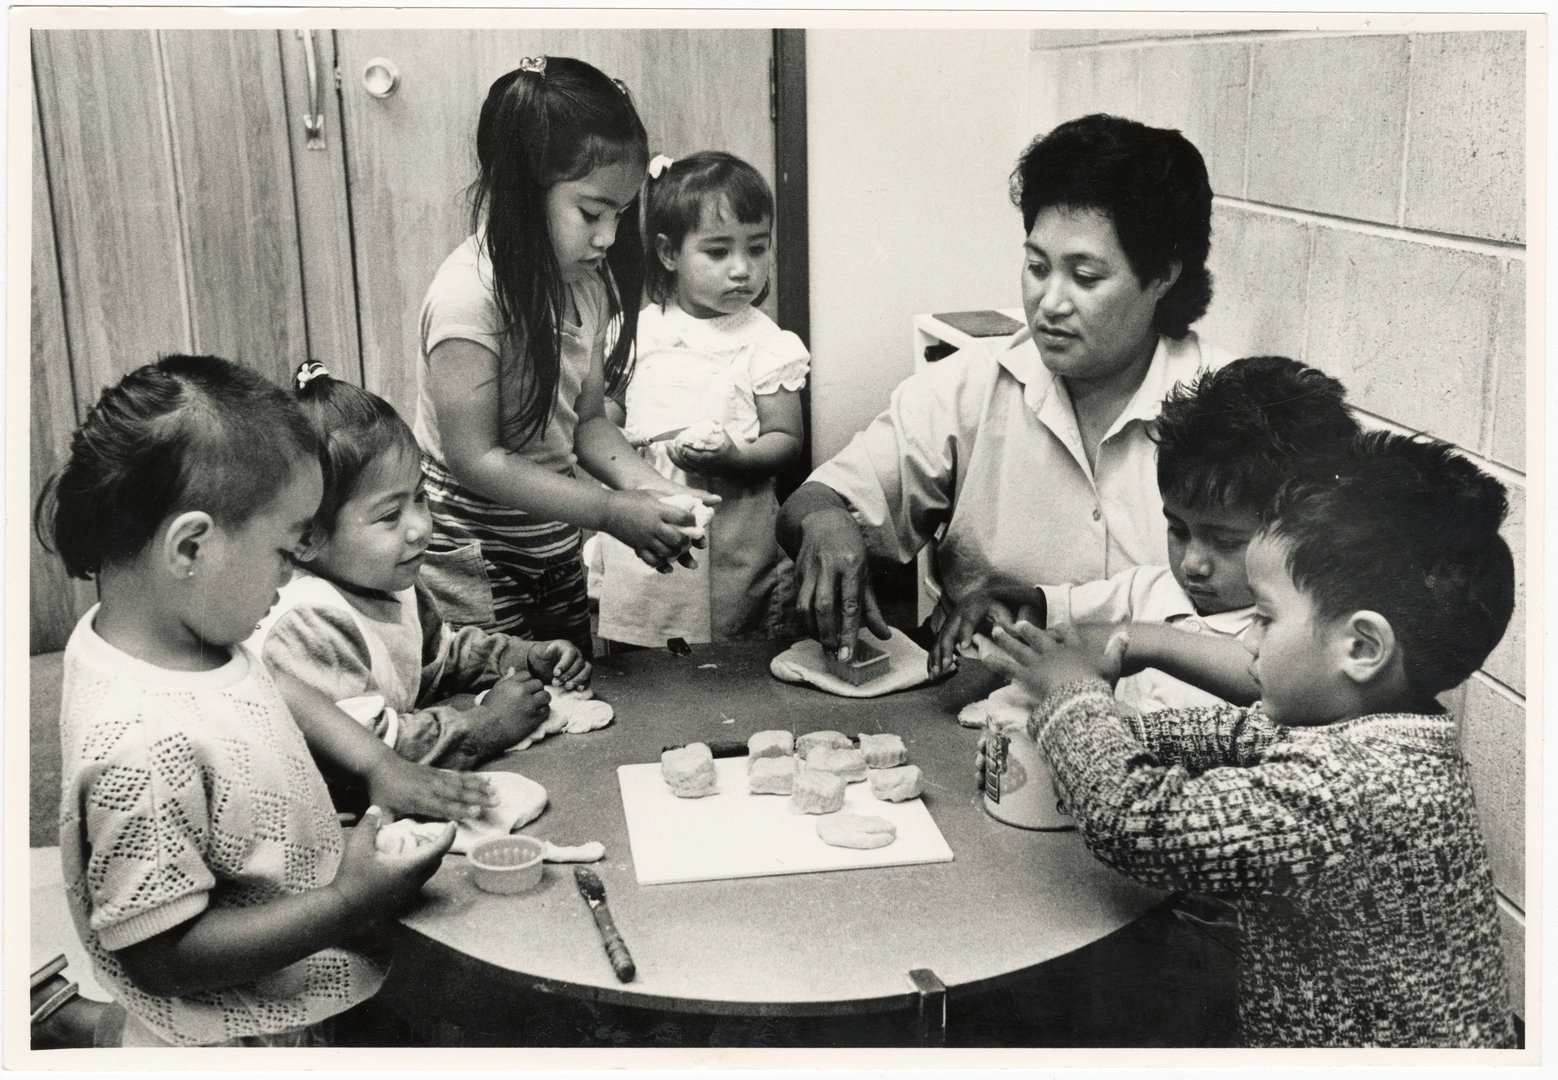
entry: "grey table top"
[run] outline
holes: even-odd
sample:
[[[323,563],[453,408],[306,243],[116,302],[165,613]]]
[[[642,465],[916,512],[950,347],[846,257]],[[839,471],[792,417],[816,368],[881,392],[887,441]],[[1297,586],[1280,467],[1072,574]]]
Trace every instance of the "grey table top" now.
[[[1000,681],[975,662],[944,683],[874,699],[844,699],[772,679],[767,667],[780,642],[695,646],[690,657],[654,650],[608,657],[596,665],[595,690],[617,710],[612,726],[583,736],[557,736],[491,766],[518,770],[548,788],[550,807],[523,832],[564,845],[601,840],[608,855],[596,865],[616,921],[638,967],[634,982],[616,981],[587,906],[576,890],[570,865],[548,865],[540,887],[519,896],[488,895],[474,887],[464,857],[450,856],[423,892],[427,902],[403,920],[408,963],[427,969],[431,993],[487,1002],[503,987],[525,987],[625,1005],[714,1014],[803,1016],[874,1012],[909,1006],[917,997],[906,972],[929,967],[953,993],[997,985],[1122,928],[1161,901],[1163,894],[1126,880],[1092,858],[1076,832],[1035,832],[1009,826],[986,815],[971,771],[977,734],[956,724],[958,708],[989,693]],[[657,761],[662,746],[697,740],[731,740],[770,728],[898,733],[925,774],[924,802],[955,855],[954,862],[640,887],[636,881],[616,774],[618,765]]]

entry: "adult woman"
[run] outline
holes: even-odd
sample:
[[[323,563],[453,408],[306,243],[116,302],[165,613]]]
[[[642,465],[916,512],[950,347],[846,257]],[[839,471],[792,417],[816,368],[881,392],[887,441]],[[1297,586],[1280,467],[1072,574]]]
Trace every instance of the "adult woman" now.
[[[1180,133],[1096,114],[1063,124],[1027,147],[1012,177],[1012,190],[1027,232],[1022,283],[1027,327],[995,348],[962,350],[898,386],[887,409],[795,492],[782,511],[777,535],[798,566],[798,606],[824,645],[846,657],[862,622],[881,638],[888,633],[867,580],[867,557],[905,562],[934,537],[942,589],[939,626],[960,602],[995,583],[1078,582],[1101,578],[1131,565],[1167,562],[1166,542],[1148,426],[1172,384],[1220,362],[1188,329],[1210,303],[1209,251],[1211,192],[1201,155]],[[955,663],[951,635],[941,635],[930,657],[933,674]]]

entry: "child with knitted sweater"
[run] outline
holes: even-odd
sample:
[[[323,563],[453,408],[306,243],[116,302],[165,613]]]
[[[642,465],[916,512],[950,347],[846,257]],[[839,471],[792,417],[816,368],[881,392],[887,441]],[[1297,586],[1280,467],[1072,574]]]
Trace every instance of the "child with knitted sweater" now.
[[[335,706],[299,687],[296,723],[272,675],[243,641],[274,601],[321,496],[314,434],[289,398],[253,371],[214,357],[171,356],[132,372],[102,395],[74,437],[68,461],[39,500],[39,529],[73,575],[96,580],[100,601],[80,619],[66,647],[61,723],[63,774],[60,826],[61,857],[71,914],[100,981],[125,1011],[121,1045],[314,1045],[326,1040],[331,1018],[376,993],[385,972],[385,924],[411,903],[454,839],[453,825],[434,842],[402,856],[377,852],[378,810],[344,834],[301,728]],[[453,817],[495,801],[482,781],[407,764],[398,777],[418,789],[399,809]]]
[[[1233,901],[1242,916],[1239,983],[1241,1036],[1250,1045],[1511,1047],[1514,1042],[1490,865],[1453,719],[1434,700],[1475,671],[1505,631],[1515,600],[1512,555],[1497,531],[1508,507],[1503,487],[1443,444],[1378,432],[1359,438],[1354,459],[1334,473],[1289,484],[1247,550],[1247,568],[1257,612],[1246,642],[1259,705],[1180,709],[1126,717],[1108,689],[1129,639],[1118,636],[1102,657],[1067,630],[1045,631],[1023,622],[982,642],[989,663],[1018,680],[1043,702],[1030,723],[1091,852],[1116,869],[1148,884],[1218,893]]]

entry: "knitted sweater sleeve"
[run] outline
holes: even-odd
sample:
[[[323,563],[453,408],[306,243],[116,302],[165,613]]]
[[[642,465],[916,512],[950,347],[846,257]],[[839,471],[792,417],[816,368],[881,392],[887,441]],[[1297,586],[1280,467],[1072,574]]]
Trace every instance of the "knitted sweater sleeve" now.
[[[1179,763],[1172,764],[1138,739],[1103,683],[1064,686],[1037,711],[1039,741],[1051,763],[1061,792],[1091,852],[1104,863],[1148,885],[1205,891],[1276,894],[1310,888],[1318,876],[1344,862],[1360,835],[1359,778],[1322,743],[1253,749],[1263,719],[1235,707],[1177,710],[1160,722],[1151,743],[1167,748],[1175,735],[1183,739]]]
[[[204,760],[200,749],[184,732],[156,730],[157,703],[132,693],[104,706],[117,717],[98,716],[98,730],[117,730],[123,737],[99,739],[99,746],[109,746],[75,776],[74,791],[87,857],[79,888],[85,889],[91,924],[105,947],[114,951],[145,940],[201,914],[216,883],[205,856],[212,837],[210,809],[202,781]]]

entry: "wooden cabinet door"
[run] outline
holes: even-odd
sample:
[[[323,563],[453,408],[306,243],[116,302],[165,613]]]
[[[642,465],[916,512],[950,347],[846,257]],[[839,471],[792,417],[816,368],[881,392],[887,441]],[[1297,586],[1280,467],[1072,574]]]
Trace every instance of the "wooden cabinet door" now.
[[[384,396],[410,419],[414,407],[419,307],[437,266],[470,231],[467,189],[476,176],[475,129],[479,109],[491,82],[526,56],[544,54],[577,56],[627,84],[648,131],[651,151],[680,156],[701,149],[725,149],[749,161],[774,183],[774,137],[770,109],[771,32],[767,30],[352,30],[336,32],[351,198],[365,386]],[[399,71],[400,83],[392,94],[377,99],[364,89],[363,68],[374,58],[388,59]],[[773,314],[775,296],[764,305]]]
[[[328,158],[308,159],[287,83],[299,81],[301,48],[290,30],[38,30],[31,34],[36,109],[33,148],[33,495],[66,454],[71,430],[106,388],[127,372],[170,352],[212,353],[252,365],[282,385],[310,351],[310,333],[334,352],[345,341],[352,379],[357,377],[354,302],[318,305],[333,318],[306,318],[301,238],[306,227],[317,250],[333,230],[350,266],[343,172],[337,149],[333,179],[341,211],[333,218],[317,188],[330,186]],[[92,593],[66,584],[57,562],[39,550],[32,564],[32,650],[58,648]],[[329,278],[321,269],[310,282],[311,291],[324,296]]]

